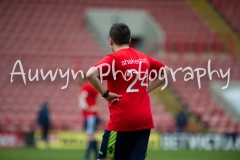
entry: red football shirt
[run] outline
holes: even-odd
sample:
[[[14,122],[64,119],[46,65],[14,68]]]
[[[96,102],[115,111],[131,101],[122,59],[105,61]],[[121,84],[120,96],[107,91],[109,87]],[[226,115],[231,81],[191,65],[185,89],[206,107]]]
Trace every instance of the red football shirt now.
[[[116,93],[122,96],[119,101],[114,104],[108,103],[110,114],[110,119],[107,126],[106,130],[117,131],[130,131],[147,129],[154,128],[151,110],[150,105],[150,101],[149,96],[147,91],[149,75],[150,71],[155,69],[158,72],[161,67],[166,67],[163,63],[154,59],[143,53],[132,48],[126,48],[113,53],[106,56],[101,60],[93,66],[98,68],[100,74],[105,75],[102,80],[107,80],[107,87],[110,92]],[[142,73],[138,72],[141,71]]]
[[[88,81],[87,83],[86,83],[81,87],[79,95],[79,105],[82,109],[82,113],[84,117],[85,118],[89,117],[87,116],[93,115],[97,116],[99,114],[96,112],[88,112],[86,109],[95,105],[96,103],[96,101],[98,94],[97,90],[94,88],[93,87]]]

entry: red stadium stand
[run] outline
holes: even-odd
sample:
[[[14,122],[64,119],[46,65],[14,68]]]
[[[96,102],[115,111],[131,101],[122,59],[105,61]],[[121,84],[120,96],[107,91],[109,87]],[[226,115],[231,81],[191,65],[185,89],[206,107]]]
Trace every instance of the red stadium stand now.
[[[226,20],[236,31],[239,37],[240,35],[240,23],[239,19],[240,15],[240,9],[239,11],[240,5],[240,1],[238,0],[230,0],[232,1],[224,0],[210,0],[213,5],[221,14]]]
[[[180,51],[180,53],[186,51],[212,51],[216,41],[216,35],[207,26],[189,5],[183,0],[162,0],[158,1],[152,0],[125,0],[121,1],[103,0],[60,0],[40,0],[36,1],[26,0],[23,1],[19,0],[10,1],[4,0],[0,2],[0,13],[1,17],[0,26],[0,73],[5,76],[0,76],[0,131],[16,132],[20,131],[27,132],[35,129],[36,123],[37,113],[44,97],[48,97],[50,105],[52,124],[53,129],[70,130],[78,130],[82,129],[83,122],[78,107],[77,100],[79,89],[77,82],[70,80],[69,85],[64,91],[60,88],[66,84],[66,79],[62,79],[58,76],[54,83],[49,80],[43,81],[40,76],[40,80],[31,82],[28,79],[26,85],[24,85],[21,76],[14,76],[13,84],[10,81],[10,74],[17,59],[21,60],[27,77],[29,69],[32,69],[32,74],[35,74],[35,69],[42,69],[45,71],[60,69],[64,71],[68,68],[73,69],[81,69],[85,70],[100,59],[104,53],[86,28],[84,16],[85,10],[89,8],[132,9],[143,9],[149,12],[166,33],[166,44],[161,44],[166,46],[167,51]],[[218,105],[212,104],[207,87],[201,89],[201,92],[196,92],[192,94],[196,88],[196,82],[184,83],[182,80],[175,83],[170,83],[172,87],[184,102],[189,106],[189,110],[201,118],[211,130],[216,131],[218,126],[214,123],[215,119],[211,118],[210,123],[205,122],[209,120],[206,116],[217,110],[217,116],[235,129],[237,125],[221,111]],[[154,100],[152,102],[152,110],[157,131],[166,132],[171,132],[175,131],[175,124],[173,115],[169,114],[163,107]],[[205,61],[177,61],[171,60],[168,62],[170,67],[196,66],[205,64]],[[99,128],[103,130],[109,117],[106,102],[100,102],[101,108],[100,114],[102,122]],[[240,80],[239,71],[235,69],[232,73],[231,79],[236,80]],[[234,62],[224,61],[224,63],[231,63],[236,68],[240,65],[239,61]],[[209,86],[209,81],[203,80],[204,86]],[[221,62],[215,62],[217,67],[221,66]],[[225,131],[229,125],[223,125]]]
[[[185,82],[184,79],[184,74],[181,73],[176,75],[176,82],[171,81],[171,88],[176,92],[183,104],[188,105],[188,110],[197,116],[201,121],[205,123],[207,128],[213,132],[218,132],[225,133],[229,130],[229,126],[233,126],[233,128],[238,131],[239,125],[235,121],[235,119],[231,118],[211,97],[210,88],[210,81],[207,75],[203,76],[201,80],[201,87],[199,90],[197,82],[196,77],[192,80]],[[212,71],[214,68],[215,70],[222,69],[225,71],[230,67],[232,72],[234,76],[231,75],[231,80],[233,79],[239,81],[240,79],[239,71],[239,67],[240,60],[223,59],[225,60],[211,60],[212,67]],[[174,60],[169,59],[167,60],[169,68],[170,66],[173,70],[178,69],[176,68],[191,66],[193,70],[196,68],[203,68],[207,69],[207,60],[192,59],[190,60],[183,59],[181,62]],[[224,81],[226,84],[226,79],[222,80],[218,78],[216,74],[213,74],[213,79],[219,81]],[[227,65],[221,65],[225,63]]]
[[[39,52],[38,54],[51,54],[76,55],[86,51],[94,53],[94,54],[103,52],[96,45],[92,45],[95,43],[90,36],[84,26],[84,11],[90,7],[93,8],[108,8],[139,9],[147,10],[156,20],[166,33],[166,48],[171,51],[174,50],[183,52],[187,50],[193,51],[197,49],[201,52],[201,50],[213,50],[215,44],[215,35],[188,4],[183,0],[176,1],[172,0],[166,1],[162,0],[158,1],[137,1],[133,0],[129,1],[111,1],[107,0],[91,1],[76,1],[72,0],[67,2],[51,1],[51,2],[43,0],[33,3],[24,3],[3,1],[1,7],[3,13],[8,13],[3,15],[2,21],[0,23],[0,29],[2,33],[0,44],[2,51],[22,51],[23,54],[27,53],[32,54]]]

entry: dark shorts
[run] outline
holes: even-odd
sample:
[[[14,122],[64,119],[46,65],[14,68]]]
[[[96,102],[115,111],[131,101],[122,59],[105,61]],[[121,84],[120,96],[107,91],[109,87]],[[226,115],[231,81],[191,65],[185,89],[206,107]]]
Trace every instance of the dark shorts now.
[[[129,132],[118,132],[105,130],[102,141],[101,147],[99,153],[98,160],[101,160],[105,158],[114,158],[114,160],[143,160],[146,158],[147,154],[147,147],[150,134],[150,129],[146,129],[148,130],[133,131]]]

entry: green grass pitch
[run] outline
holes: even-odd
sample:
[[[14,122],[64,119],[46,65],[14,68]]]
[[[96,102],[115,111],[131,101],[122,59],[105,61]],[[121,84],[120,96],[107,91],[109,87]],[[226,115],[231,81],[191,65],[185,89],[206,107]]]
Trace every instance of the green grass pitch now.
[[[24,148],[22,149],[1,149],[0,152],[0,160],[79,160],[83,157],[84,151],[82,150],[54,150],[48,149],[44,150],[40,150],[33,148]],[[148,153],[146,160],[240,160],[240,151],[190,151],[186,150],[174,151],[153,150],[149,150]]]

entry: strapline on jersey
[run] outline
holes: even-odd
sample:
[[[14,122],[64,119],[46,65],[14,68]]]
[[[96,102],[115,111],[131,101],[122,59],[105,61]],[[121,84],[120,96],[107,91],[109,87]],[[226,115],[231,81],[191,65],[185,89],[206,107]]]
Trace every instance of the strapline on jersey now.
[[[148,63],[148,62],[146,58],[140,59],[142,58],[136,59],[132,59],[132,58],[128,60],[124,59],[121,63],[123,67],[124,66],[130,64],[137,64],[144,63]]]

